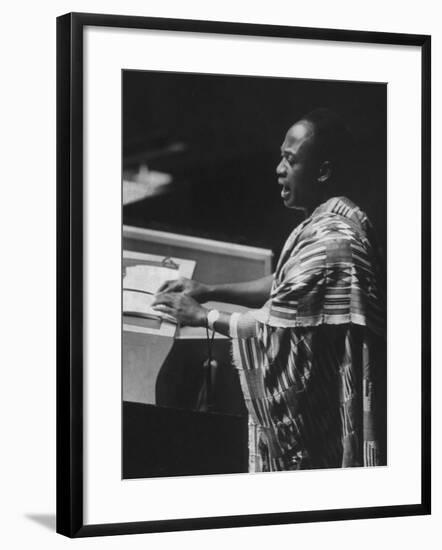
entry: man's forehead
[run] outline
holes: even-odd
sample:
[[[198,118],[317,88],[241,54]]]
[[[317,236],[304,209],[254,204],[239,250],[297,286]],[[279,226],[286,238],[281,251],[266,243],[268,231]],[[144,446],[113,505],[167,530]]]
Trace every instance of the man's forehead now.
[[[305,140],[309,140],[313,137],[314,133],[314,126],[310,122],[306,121],[299,121],[288,129],[283,145],[283,148],[297,146],[301,145]]]

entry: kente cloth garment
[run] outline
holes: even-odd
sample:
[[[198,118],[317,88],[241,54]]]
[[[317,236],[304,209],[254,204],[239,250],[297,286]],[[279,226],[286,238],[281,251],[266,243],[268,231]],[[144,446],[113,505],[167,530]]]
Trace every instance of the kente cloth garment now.
[[[380,465],[386,463],[386,331],[385,280],[371,225],[366,215],[348,199],[341,197],[331,199],[316,209],[311,216],[295,229],[285,244],[276,270],[269,300],[262,309],[249,311],[256,321],[254,336],[232,339],[233,356],[252,424],[249,431],[250,469],[257,471]]]

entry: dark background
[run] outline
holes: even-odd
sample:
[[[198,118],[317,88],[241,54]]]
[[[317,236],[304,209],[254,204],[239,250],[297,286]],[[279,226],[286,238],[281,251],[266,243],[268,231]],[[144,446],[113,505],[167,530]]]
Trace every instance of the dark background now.
[[[172,174],[174,181],[168,193],[124,206],[123,219],[126,224],[268,248],[274,251],[276,260],[287,236],[301,220],[299,212],[284,208],[275,175],[281,143],[288,128],[305,113],[317,107],[328,107],[341,114],[355,137],[357,148],[352,156],[355,172],[349,195],[370,217],[375,227],[381,247],[386,250],[386,186],[387,84],[294,79],[132,71],[123,71],[123,169],[126,173],[145,161],[150,169]]]

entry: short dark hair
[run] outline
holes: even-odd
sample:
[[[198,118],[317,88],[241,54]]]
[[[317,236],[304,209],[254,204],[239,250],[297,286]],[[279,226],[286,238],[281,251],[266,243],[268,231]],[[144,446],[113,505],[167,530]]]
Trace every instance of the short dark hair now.
[[[349,129],[345,123],[342,117],[332,110],[325,108],[318,108],[303,116],[301,120],[309,122],[314,126],[314,149],[319,161],[330,161],[332,165],[333,180],[339,179],[342,185],[348,179],[351,171],[352,159],[354,148],[354,139]]]

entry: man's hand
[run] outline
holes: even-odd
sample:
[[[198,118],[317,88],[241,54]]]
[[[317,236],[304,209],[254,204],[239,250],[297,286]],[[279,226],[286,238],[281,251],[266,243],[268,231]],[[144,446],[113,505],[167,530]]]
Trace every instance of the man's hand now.
[[[157,310],[173,317],[181,324],[191,326],[205,326],[206,320],[207,310],[203,307],[193,298],[181,292],[174,292],[168,291],[156,295],[152,307]]]
[[[191,280],[184,277],[177,278],[179,279],[166,281],[158,290],[158,294],[163,293],[181,293],[191,297],[198,302],[203,302],[208,300],[209,292],[209,287],[208,285]]]

